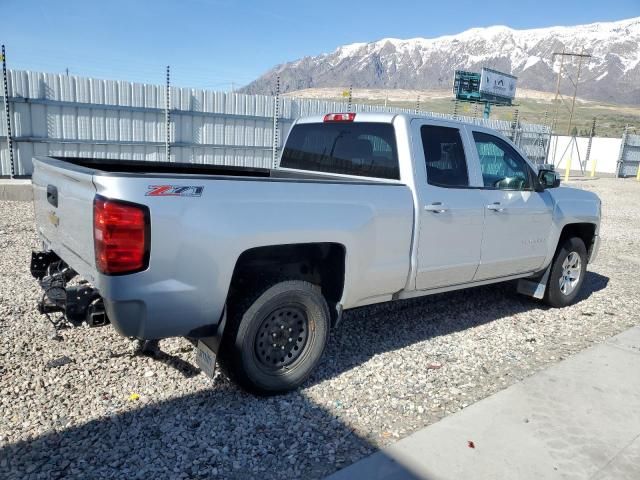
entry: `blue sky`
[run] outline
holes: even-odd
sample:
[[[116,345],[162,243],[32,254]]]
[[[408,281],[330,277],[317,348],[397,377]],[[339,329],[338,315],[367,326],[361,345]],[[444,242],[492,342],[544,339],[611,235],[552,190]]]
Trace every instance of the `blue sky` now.
[[[640,15],[640,0],[593,1],[549,0],[528,1],[518,0],[488,2],[460,0],[419,1],[391,0],[372,0],[352,2],[331,0],[299,1],[280,0],[276,1],[186,0],[181,1],[91,0],[1,0],[0,41],[6,45],[9,68],[64,72],[67,67],[72,74],[163,84],[165,65],[171,65],[174,85],[229,90],[233,81],[236,86],[246,84],[274,65],[302,57],[330,51],[343,44],[375,40],[386,37],[410,38],[419,36],[430,38],[445,34],[454,34],[469,28],[501,24],[516,28],[531,28],[619,20]]]

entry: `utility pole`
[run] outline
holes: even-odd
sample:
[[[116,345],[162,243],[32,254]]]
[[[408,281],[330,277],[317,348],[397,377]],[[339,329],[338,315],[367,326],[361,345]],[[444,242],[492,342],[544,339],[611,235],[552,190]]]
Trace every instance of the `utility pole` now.
[[[10,176],[12,179],[15,175],[15,169],[13,153],[13,146],[11,126],[11,117],[9,101],[7,72],[6,65],[6,60],[5,45],[3,44],[1,48],[2,66],[4,93],[4,102],[6,119],[7,137],[7,143],[10,162]]]
[[[348,97],[348,103],[347,112],[351,112],[352,106],[352,96],[353,92],[352,85],[349,86]]]
[[[417,96],[415,111],[416,116],[419,113],[420,109],[420,95]]]
[[[572,100],[570,115],[568,129],[567,134],[569,135],[571,131],[576,99],[581,72],[583,60],[585,58],[584,51],[584,47],[582,47],[581,52],[579,56],[579,60],[576,81],[574,85],[574,92]],[[591,55],[586,55],[587,59],[591,57]]]
[[[574,87],[572,102],[570,112],[570,116],[567,134],[570,135],[574,112],[575,108],[575,104],[582,67],[583,61],[586,57],[591,59],[592,55],[584,53],[584,48],[583,46],[580,53],[568,52],[563,48],[562,52],[554,52],[552,55],[552,59],[555,63],[555,59],[558,55],[560,58],[560,67],[558,73],[556,91],[554,101],[556,104],[553,123],[552,121],[552,128],[554,128],[557,123],[557,119],[559,104],[564,101],[560,92],[560,88],[564,61],[564,57],[579,58],[576,81],[574,82],[570,79]]]

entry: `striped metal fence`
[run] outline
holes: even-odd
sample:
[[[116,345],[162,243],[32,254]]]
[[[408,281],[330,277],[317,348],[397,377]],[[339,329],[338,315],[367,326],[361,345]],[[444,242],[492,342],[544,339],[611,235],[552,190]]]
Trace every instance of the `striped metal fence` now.
[[[618,177],[638,176],[640,172],[640,134],[631,133],[630,129],[626,128],[623,134],[618,160],[617,173]]]
[[[32,156],[42,155],[199,163],[270,168],[276,165],[281,139],[285,139],[292,122],[298,117],[348,110],[349,102],[240,94],[188,88],[170,87],[169,96],[164,86],[47,73],[10,70],[8,74],[8,97],[11,114],[14,166],[12,173],[6,122],[0,122],[0,175],[29,176],[32,170]],[[550,132],[547,126],[496,120],[423,112],[418,112],[422,115],[443,118],[453,118],[490,127],[512,138],[533,161],[543,164]],[[350,107],[353,112],[385,112],[414,114],[416,110],[353,103]],[[170,122],[167,129],[167,97]]]

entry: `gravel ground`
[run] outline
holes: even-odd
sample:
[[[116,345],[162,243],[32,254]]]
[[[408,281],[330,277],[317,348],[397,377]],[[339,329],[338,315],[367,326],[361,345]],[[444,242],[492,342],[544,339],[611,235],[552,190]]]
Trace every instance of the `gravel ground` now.
[[[195,354],[189,342],[179,339],[163,340],[158,358],[132,355],[132,343],[116,334],[111,328],[61,330],[61,340],[50,339],[51,327],[34,309],[40,289],[28,273],[29,250],[35,243],[32,203],[0,202],[0,477],[5,478],[254,478],[320,478],[368,454],[508,386],[533,373],[636,324],[640,305],[640,185],[633,180],[602,179],[575,183],[578,187],[596,191],[603,200],[602,246],[598,262],[591,266],[578,304],[556,311],[515,293],[513,283],[348,311],[340,328],[334,332],[320,368],[301,391],[265,400],[243,393],[219,374],[213,383],[195,368]]]

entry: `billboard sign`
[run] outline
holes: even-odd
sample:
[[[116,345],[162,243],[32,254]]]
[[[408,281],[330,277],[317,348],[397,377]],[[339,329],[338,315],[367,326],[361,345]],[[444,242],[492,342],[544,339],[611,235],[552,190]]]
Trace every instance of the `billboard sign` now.
[[[498,71],[483,67],[481,71],[479,91],[486,96],[493,96],[511,100],[515,97],[517,77]]]
[[[455,70],[453,91],[455,98],[460,100],[475,101],[480,101],[480,96],[479,88],[481,79],[479,73],[460,70]]]

